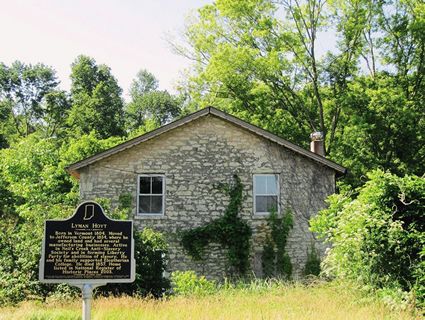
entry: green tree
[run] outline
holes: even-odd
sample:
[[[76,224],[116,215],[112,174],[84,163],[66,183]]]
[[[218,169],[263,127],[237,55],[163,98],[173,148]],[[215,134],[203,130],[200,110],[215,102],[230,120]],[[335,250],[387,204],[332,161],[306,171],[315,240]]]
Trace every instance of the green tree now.
[[[329,104],[325,99],[322,91],[325,63],[319,59],[317,52],[317,36],[319,32],[324,31],[330,20],[330,9],[324,1],[282,1],[278,3],[266,0],[230,1],[221,0],[200,9],[198,19],[187,28],[186,37],[190,46],[190,51],[179,50],[197,61],[195,72],[189,80],[189,92],[196,104],[207,105],[211,104],[227,109],[252,122],[284,136],[288,139],[307,146],[307,138],[312,131],[322,131],[326,137],[332,137],[337,127],[339,108],[325,110]],[[343,76],[347,78],[351,75],[348,69]],[[333,144],[330,140],[328,148]]]
[[[122,140],[115,137],[104,140],[97,139],[93,130],[91,134],[69,139],[54,137],[46,138],[43,132],[36,132],[12,144],[8,149],[0,149],[0,227],[2,231],[0,235],[0,304],[17,302],[30,297],[43,297],[56,290],[54,286],[43,285],[38,282],[38,271],[40,255],[40,246],[44,225],[44,220],[49,219],[70,217],[78,200],[78,183],[65,170],[65,166],[113,146]]]
[[[43,106],[46,111],[46,115],[43,119],[43,125],[41,129],[46,137],[61,136],[61,137],[65,136],[65,130],[67,127],[67,118],[71,107],[71,103],[69,95],[66,91],[58,90],[47,93],[44,98],[44,102]]]
[[[259,0],[240,1],[232,0],[219,0],[214,3],[204,6],[188,24],[185,34],[188,47],[175,46],[177,51],[194,61],[192,72],[187,75],[182,91],[190,97],[189,110],[200,106],[215,105],[300,145],[308,148],[308,136],[313,131],[323,131],[325,138],[326,154],[351,169],[350,183],[361,184],[359,177],[372,168],[380,167],[400,173],[422,174],[425,168],[424,117],[424,96],[423,71],[425,59],[424,48],[424,4],[418,0],[397,0],[386,2],[367,0],[333,1],[310,0],[306,1],[286,0],[279,1]],[[336,36],[336,45],[324,50],[321,35],[326,31]]]
[[[348,94],[344,102],[356,107],[348,109],[340,116],[344,124],[344,130],[335,135],[336,146],[331,153],[332,158],[349,168],[348,180],[356,185],[360,183],[358,177],[367,172],[378,167],[390,170],[394,173],[401,175],[408,173],[421,175],[424,171],[425,138],[423,132],[425,132],[425,124],[420,105],[409,99],[395,77],[390,77],[377,72],[373,79],[369,77],[359,77],[348,86],[349,96]]]
[[[99,139],[107,138],[111,136],[119,136],[124,134],[124,113],[123,109],[124,105],[121,96],[122,91],[116,80],[111,73],[110,68],[105,65],[97,65],[95,60],[86,56],[79,56],[72,65],[71,80],[71,94],[72,106],[68,120],[71,130],[78,135],[87,134],[95,130]]]
[[[180,100],[173,96],[165,90],[158,90],[158,81],[153,74],[145,70],[140,70],[133,81],[130,89],[131,101],[127,107],[127,126],[129,131],[134,131],[147,124],[147,121],[152,120],[156,128],[157,127],[163,125],[175,118],[180,114],[181,104]]]
[[[44,102],[47,95],[55,92],[58,84],[54,70],[42,64],[30,65],[17,61],[10,66],[0,63],[0,114],[1,120],[0,133],[4,135],[6,140],[14,135],[20,137],[27,136],[39,127],[43,126],[52,115],[52,103],[48,107]],[[53,108],[56,109],[62,108],[59,112],[63,115],[66,111],[67,105],[62,104]]]
[[[131,85],[130,92],[131,97],[134,101],[138,97],[149,92],[155,91],[158,90],[159,85],[158,81],[154,75],[148,71],[144,69],[141,69],[137,74]]]
[[[385,2],[379,9],[378,31],[383,33],[382,37],[378,39],[384,62],[392,68],[391,73],[395,76],[398,83],[404,91],[408,99],[423,100],[425,93],[424,81],[425,73],[425,3],[420,0],[403,0],[395,1]]]

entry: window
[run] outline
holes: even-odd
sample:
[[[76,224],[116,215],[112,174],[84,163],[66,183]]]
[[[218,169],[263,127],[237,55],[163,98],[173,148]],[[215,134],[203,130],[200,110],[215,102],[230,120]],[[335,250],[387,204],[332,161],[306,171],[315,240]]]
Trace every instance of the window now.
[[[160,215],[164,214],[165,187],[165,176],[161,175],[140,175],[138,179],[138,214],[145,214]]]
[[[279,211],[278,200],[279,202],[279,190],[278,175],[274,174],[254,174],[254,214],[267,214],[274,210]]]

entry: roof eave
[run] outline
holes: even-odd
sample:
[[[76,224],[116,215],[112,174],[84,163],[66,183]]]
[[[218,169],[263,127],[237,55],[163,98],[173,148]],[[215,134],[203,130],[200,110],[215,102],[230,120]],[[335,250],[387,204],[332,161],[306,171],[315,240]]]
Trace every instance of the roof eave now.
[[[224,120],[237,125],[247,130],[263,137],[299,154],[316,161],[333,169],[340,175],[345,175],[347,171],[344,167],[332,161],[283,139],[265,130],[217,109],[213,107],[207,107],[175,121],[135,138],[92,156],[70,165],[66,169],[70,174],[78,178],[79,178],[79,174],[78,170],[100,160],[127,149],[145,141],[149,140],[171,130],[179,127],[187,123],[195,120],[203,116],[210,114],[214,115]]]
[[[117,145],[111,148],[99,153],[77,162],[70,165],[65,168],[67,172],[71,174],[74,172],[93,163],[117,153],[132,147],[140,143],[151,139],[161,134],[173,129],[181,126],[198,118],[210,113],[208,108],[204,108],[185,117],[172,122],[168,124],[149,132],[125,142]]]
[[[298,146],[275,135],[265,130],[251,124],[219,110],[211,107],[211,114],[213,114],[240,126],[254,133],[274,142],[287,148],[293,151],[332,168],[339,173],[343,175],[346,173],[347,169],[340,165],[324,157],[303,148]]]

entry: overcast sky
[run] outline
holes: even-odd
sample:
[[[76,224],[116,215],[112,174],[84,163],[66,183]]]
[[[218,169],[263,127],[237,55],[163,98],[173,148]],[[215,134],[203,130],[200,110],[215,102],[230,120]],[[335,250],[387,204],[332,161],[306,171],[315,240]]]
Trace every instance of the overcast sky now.
[[[84,54],[94,58],[98,64],[104,63],[109,66],[126,95],[130,84],[139,69],[145,68],[154,74],[159,80],[161,89],[173,90],[173,85],[179,77],[179,72],[189,65],[189,61],[173,53],[165,39],[170,35],[177,36],[183,29],[185,17],[194,10],[211,1],[207,0],[0,0],[0,61],[8,65],[17,60],[27,63],[44,63],[54,68],[61,83],[61,88],[69,89],[70,65],[78,55]]]

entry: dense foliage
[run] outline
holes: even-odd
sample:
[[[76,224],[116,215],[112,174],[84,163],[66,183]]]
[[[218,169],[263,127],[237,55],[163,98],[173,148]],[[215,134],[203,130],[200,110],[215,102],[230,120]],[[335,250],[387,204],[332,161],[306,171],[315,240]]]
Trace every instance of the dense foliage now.
[[[62,120],[61,115],[67,111],[69,105],[59,100],[63,93],[57,89],[58,82],[55,76],[54,70],[42,64],[30,65],[26,65],[16,60],[10,67],[0,62],[0,133],[3,143],[0,147],[7,145],[7,141],[21,137],[27,136],[36,130],[41,130],[46,131],[49,135],[55,133],[55,129]],[[54,99],[56,103],[52,103]]]
[[[320,130],[325,136],[326,155],[351,169],[347,181],[355,185],[363,184],[361,178],[364,173],[379,166],[399,174],[411,173],[421,175],[425,169],[425,121],[424,116],[425,76],[425,4],[420,0],[373,1],[369,0],[327,1],[218,0],[203,7],[188,21],[185,33],[185,45],[176,44],[177,52],[192,59],[195,63],[180,89],[190,97],[189,105],[195,109],[201,106],[214,105],[273,132],[299,145],[308,147],[309,133]]]
[[[34,66],[16,62],[10,66],[0,65],[0,208],[0,304],[17,302],[27,298],[44,298],[50,294],[65,295],[73,292],[63,286],[43,285],[38,282],[38,273],[43,226],[46,219],[57,219],[69,217],[78,203],[78,181],[66,173],[65,166],[109,148],[125,140],[127,131],[131,134],[130,128],[142,133],[145,129],[141,127],[126,128],[124,105],[119,87],[109,68],[103,65],[98,66],[94,60],[80,55],[72,66],[72,82],[70,94],[57,89],[58,82],[52,69],[41,64]],[[110,290],[160,296],[167,285],[161,274],[165,264],[160,253],[165,251],[164,242],[160,235],[147,230],[136,236],[138,264],[143,270],[138,269],[138,281],[130,287]],[[124,218],[122,214],[125,210],[108,211],[115,218]],[[126,199],[124,194],[122,200]]]
[[[163,125],[180,115],[181,110],[179,98],[174,97],[166,91],[162,91],[158,89],[158,82],[153,74],[145,70],[140,70],[132,84],[130,92],[131,100],[127,107],[127,118],[129,129],[136,129],[146,124],[146,121],[151,120],[157,126]]]
[[[45,139],[43,134],[34,133],[29,135],[7,149],[0,150],[0,180],[6,192],[1,194],[0,221],[1,231],[0,252],[0,303],[7,303],[16,302],[29,297],[44,297],[52,291],[53,286],[41,285],[38,281],[38,272],[42,235],[45,220],[69,217],[72,213],[78,200],[78,185],[64,169],[67,164],[85,156],[112,146],[116,143],[116,139],[111,139],[99,141],[90,135],[77,140],[71,139],[62,142],[55,138]]]
[[[343,193],[329,197],[329,208],[321,211],[317,217],[312,220],[312,229],[332,245],[325,262],[326,272],[330,275],[342,278],[350,278],[378,288],[397,288],[407,291],[414,291],[418,300],[423,305],[425,300],[424,291],[424,271],[423,255],[425,248],[425,181],[424,177],[410,176],[400,177],[380,171],[374,171],[368,175],[369,181],[354,194]]]
[[[235,273],[243,276],[248,271],[249,265],[250,241],[252,230],[246,221],[242,220],[239,214],[241,208],[243,197],[242,193],[243,187],[239,177],[234,174],[234,185],[225,185],[221,186],[228,194],[230,198],[229,203],[222,217],[216,219],[202,226],[182,232],[181,243],[190,256],[196,260],[202,260],[205,248],[210,242],[219,243],[227,250],[227,256],[229,264],[232,268],[231,273]]]
[[[69,217],[73,212],[78,201],[78,184],[63,170],[66,165],[77,160],[115,145],[119,139],[97,140],[92,133],[77,140],[69,139],[61,145],[57,139],[45,139],[36,134],[32,134],[22,139],[18,144],[6,149],[0,150],[0,175],[3,187],[7,192],[7,198],[3,193],[0,211],[1,222],[0,245],[0,304],[14,303],[29,298],[42,299],[53,294],[63,295],[64,286],[44,285],[38,281],[38,274],[44,223],[45,219],[61,219]],[[137,268],[136,282],[131,285],[120,288],[115,287],[106,289],[143,295],[149,294],[160,296],[168,284],[162,277],[165,264],[162,254],[166,252],[166,244],[161,235],[145,228],[142,233],[135,233]],[[113,212],[107,209],[112,218],[120,218],[119,208]]]

